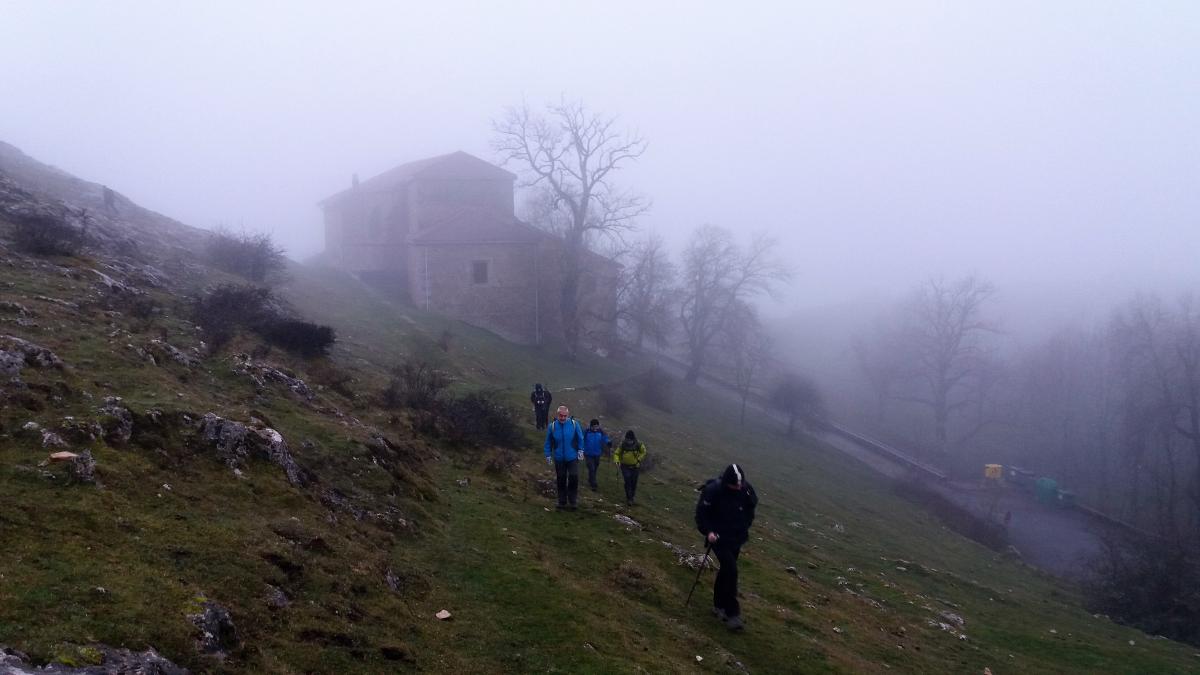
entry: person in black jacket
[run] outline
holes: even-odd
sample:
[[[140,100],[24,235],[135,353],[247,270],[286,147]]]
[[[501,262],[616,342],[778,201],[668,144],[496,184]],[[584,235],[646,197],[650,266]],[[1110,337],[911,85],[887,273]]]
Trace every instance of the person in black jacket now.
[[[548,421],[548,412],[553,399],[549,391],[543,388],[543,384],[537,383],[530,397],[530,400],[534,407],[537,429],[546,429]]]
[[[753,488],[745,479],[744,472],[739,464],[730,464],[719,479],[710,480],[702,490],[695,512],[696,525],[719,562],[720,567],[714,583],[713,612],[731,630],[742,630],[744,626],[737,597],[737,559],[741,548],[749,538],[749,529],[754,519],[758,498]]]

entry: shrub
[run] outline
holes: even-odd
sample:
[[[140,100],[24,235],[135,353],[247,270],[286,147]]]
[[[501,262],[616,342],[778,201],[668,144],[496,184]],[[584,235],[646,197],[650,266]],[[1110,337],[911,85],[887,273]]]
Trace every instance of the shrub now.
[[[452,400],[446,407],[448,434],[453,440],[480,445],[493,445],[514,447],[521,439],[516,422],[510,410],[498,402],[494,394],[487,392],[474,392]]]
[[[1177,542],[1130,535],[1125,538],[1109,536],[1103,540],[1103,549],[1093,563],[1095,575],[1086,587],[1089,611],[1107,613],[1117,622],[1134,626],[1145,632],[1200,646],[1200,562]]]
[[[262,283],[281,275],[286,266],[286,260],[283,249],[276,246],[269,234],[261,233],[254,234],[246,233],[237,234],[222,228],[213,233],[206,246],[206,253],[208,262],[219,269],[241,276],[251,281]]]
[[[673,408],[673,401],[674,379],[661,368],[654,366],[636,378],[641,400],[648,405],[664,412],[671,413]]]
[[[449,352],[451,348],[454,335],[449,329],[444,329],[440,335],[437,342],[440,349],[444,352]]]
[[[423,410],[431,410],[438,404],[440,396],[449,383],[445,374],[424,361],[414,362],[410,361],[392,369],[392,378],[388,386],[381,394],[382,404],[388,408],[408,407]]]
[[[201,327],[204,338],[214,352],[227,343],[238,329],[247,329],[256,333],[269,343],[305,357],[324,355],[336,340],[334,330],[330,327],[311,323],[289,317],[283,305],[268,288],[252,285],[222,284],[194,300],[192,310],[193,321]]]
[[[294,319],[281,318],[268,321],[258,327],[258,332],[269,343],[307,358],[326,355],[335,341],[335,333],[332,327]]]
[[[225,284],[213,289],[195,300],[192,313],[194,322],[201,327],[205,341],[209,343],[210,349],[216,351],[230,340],[238,328],[250,328],[260,325],[274,317],[275,298],[269,289],[251,285]]]
[[[629,401],[628,397],[622,389],[617,386],[603,387],[599,393],[601,406],[603,413],[606,417],[611,417],[620,418],[629,410]]]
[[[44,213],[36,213],[12,217],[14,224],[14,243],[20,250],[37,255],[50,255],[73,256],[78,254],[86,241],[88,217],[85,210],[79,212],[76,216],[81,222],[79,226],[71,222],[72,216],[71,211],[65,210],[59,215]]]

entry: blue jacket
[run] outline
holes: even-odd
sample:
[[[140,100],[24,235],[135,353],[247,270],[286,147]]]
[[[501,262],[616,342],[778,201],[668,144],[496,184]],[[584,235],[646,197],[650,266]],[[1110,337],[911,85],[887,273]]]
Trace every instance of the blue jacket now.
[[[549,424],[544,449],[545,457],[553,457],[555,461],[577,461],[579,451],[583,450],[583,438],[582,429],[578,421],[570,417],[565,423],[561,423],[556,419]]]
[[[604,431],[600,428],[593,430],[590,428],[584,431],[584,449],[585,455],[595,457],[601,456],[605,447],[610,447],[612,443],[610,439]]]

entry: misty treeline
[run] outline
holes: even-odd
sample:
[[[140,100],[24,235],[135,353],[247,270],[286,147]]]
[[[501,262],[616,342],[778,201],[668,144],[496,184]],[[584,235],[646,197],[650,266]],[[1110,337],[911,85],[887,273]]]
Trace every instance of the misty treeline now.
[[[648,197],[620,187],[614,177],[647,152],[648,141],[636,132],[619,130],[616,118],[599,114],[576,102],[564,100],[536,111],[527,104],[510,108],[493,123],[493,146],[505,164],[522,172],[521,186],[528,191],[525,216],[533,223],[564,238],[565,252],[561,259],[562,293],[560,300],[564,346],[572,358],[586,341],[610,352],[653,350],[682,357],[686,364],[685,381],[695,384],[702,375],[718,378],[740,393],[742,421],[749,399],[767,397],[789,418],[789,431],[799,423],[811,426],[823,413],[820,394],[812,380],[791,372],[785,377],[753,303],[759,297],[769,295],[792,276],[790,268],[776,255],[777,241],[761,233],[741,243],[729,229],[707,224],[696,227],[679,259],[673,259],[661,238],[651,234],[638,236],[636,219],[651,207]],[[583,254],[590,246],[622,265],[612,307],[579,307]],[[587,334],[585,318],[599,319],[596,325],[616,327],[601,334]]]
[[[1109,585],[1109,597],[1130,601],[1129,581],[1142,573],[1167,574],[1173,582],[1158,581],[1159,594],[1143,585],[1140,601],[1154,613],[1175,612],[1185,595],[1200,601],[1195,591],[1182,591],[1186,579],[1200,581],[1195,562],[1200,554],[1200,300],[1190,294],[1173,301],[1153,295],[1135,295],[1096,325],[1063,327],[1041,342],[1014,347],[990,312],[996,288],[981,279],[969,277],[952,281],[935,279],[924,282],[898,307],[855,341],[854,349],[863,387],[846,412],[860,425],[963,476],[981,476],[983,463],[1010,463],[1054,478],[1083,502],[1148,533],[1129,542],[1112,542],[1100,568]],[[1181,614],[1200,620],[1200,604]]]
[[[995,288],[974,276],[957,280],[931,279],[912,291],[907,301],[856,341],[854,349],[866,394],[857,409],[860,424],[963,475],[978,476],[984,463],[997,462],[1025,467],[1058,480],[1085,502],[1141,528],[1179,540],[1200,541],[1200,302],[1190,295],[1171,302],[1152,295],[1138,295],[1117,308],[1098,326],[1066,326],[1039,343],[1014,348],[990,313]]]

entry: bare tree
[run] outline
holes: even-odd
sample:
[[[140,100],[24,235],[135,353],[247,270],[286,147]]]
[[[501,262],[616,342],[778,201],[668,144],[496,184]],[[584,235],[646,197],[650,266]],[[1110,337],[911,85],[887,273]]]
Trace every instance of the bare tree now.
[[[991,284],[972,275],[953,282],[937,278],[926,281],[917,288],[906,308],[902,336],[912,361],[912,374],[918,386],[912,393],[900,397],[928,408],[934,416],[935,453],[944,459],[948,448],[948,423],[952,415],[972,404],[973,398],[968,395],[976,378],[982,375],[988,351],[985,336],[998,332],[996,326],[984,317],[985,304],[996,292]],[[966,435],[973,435],[985,421],[978,420],[975,428]]]
[[[791,270],[774,256],[776,241],[765,235],[756,236],[745,251],[739,247],[728,230],[710,224],[698,228],[684,254],[682,284],[679,295],[679,317],[687,342],[689,365],[685,381],[695,384],[707,362],[713,341],[722,331],[737,306],[759,295],[771,292],[775,284],[791,277]]]
[[[618,290],[618,309],[621,319],[628,327],[633,345],[640,350],[646,338],[651,339],[657,347],[663,347],[670,332],[671,324],[671,290],[676,278],[676,268],[669,258],[662,238],[652,235],[634,244],[624,259],[626,263],[622,281]]]
[[[768,366],[773,354],[773,347],[771,339],[761,325],[753,306],[741,302],[735,310],[735,315],[723,332],[720,340],[722,369],[727,371],[740,398],[739,424],[744,427],[747,401]]]
[[[494,147],[504,163],[518,165],[524,175],[522,186],[541,190],[545,205],[557,218],[564,241],[564,251],[561,257],[561,282],[560,313],[568,356],[574,357],[578,350],[581,325],[579,307],[580,270],[584,251],[590,235],[617,235],[631,228],[636,217],[647,210],[648,202],[641,196],[620,190],[612,182],[613,174],[645,153],[647,143],[639,134],[617,131],[615,117],[608,117],[589,111],[581,102],[564,101],[547,107],[543,113],[534,112],[525,104],[507,109],[501,119],[493,121]]]
[[[799,420],[806,428],[811,429],[818,425],[826,416],[823,399],[817,386],[810,378],[794,373],[785,373],[772,387],[769,394],[771,406],[787,414],[789,420],[787,432],[789,436],[794,435],[796,424]]]

